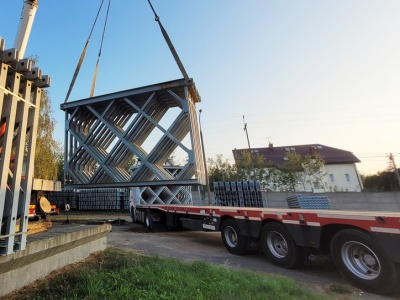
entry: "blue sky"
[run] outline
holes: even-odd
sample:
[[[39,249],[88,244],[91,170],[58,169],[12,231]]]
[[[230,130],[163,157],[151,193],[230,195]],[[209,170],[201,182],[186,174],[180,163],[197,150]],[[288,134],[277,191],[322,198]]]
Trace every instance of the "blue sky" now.
[[[151,0],[187,71],[194,80],[202,98],[198,108],[202,110],[201,121],[207,158],[215,158],[217,154],[223,154],[225,158],[232,160],[232,149],[248,147],[243,127],[243,115],[247,124],[251,147],[266,147],[269,140],[276,146],[307,144],[322,144],[353,152],[363,162],[357,166],[361,172],[370,173],[385,169],[388,163],[387,154],[392,152],[400,166],[399,120],[400,116],[400,17],[400,1],[340,0],[278,0],[229,0]],[[95,93],[98,95],[176,79],[182,77],[163,38],[146,0],[112,0]],[[39,56],[39,65],[52,79],[52,85],[49,89],[57,122],[56,138],[63,141],[64,115],[59,109],[65,98],[74,70],[100,4],[100,0],[70,1],[40,0],[26,54]],[[91,40],[88,52],[70,99],[72,101],[88,97],[99,46],[105,11],[105,6]],[[12,48],[23,2],[0,0],[0,36],[6,40],[6,48]]]

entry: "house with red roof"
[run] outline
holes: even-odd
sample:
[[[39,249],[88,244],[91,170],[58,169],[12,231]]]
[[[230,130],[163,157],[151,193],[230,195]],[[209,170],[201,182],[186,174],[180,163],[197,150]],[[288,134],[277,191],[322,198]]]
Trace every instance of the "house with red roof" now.
[[[273,168],[280,169],[289,159],[287,153],[294,152],[304,157],[308,155],[312,158],[318,153],[324,162],[321,172],[321,179],[316,182],[311,181],[299,184],[296,188],[298,192],[361,192],[363,188],[362,182],[359,174],[357,170],[356,164],[361,162],[353,153],[348,151],[319,144],[312,144],[274,147],[272,143],[269,143],[269,146],[264,148],[252,148],[250,149],[253,156],[259,155],[263,157],[266,164]],[[242,152],[249,151],[249,149],[234,149],[233,153],[235,161],[242,156]],[[274,191],[281,191],[278,186],[272,182],[266,184]]]

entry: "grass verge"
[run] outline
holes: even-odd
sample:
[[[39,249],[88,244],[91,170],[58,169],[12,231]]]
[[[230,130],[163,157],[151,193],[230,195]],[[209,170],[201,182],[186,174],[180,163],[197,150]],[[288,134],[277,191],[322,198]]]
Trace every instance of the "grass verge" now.
[[[294,281],[284,277],[276,276],[266,276],[247,271],[229,269],[201,262],[183,263],[173,259],[163,259],[158,257],[142,256],[116,248],[110,248],[103,252],[98,254],[86,260],[84,264],[80,264],[40,281],[36,285],[25,288],[12,296],[12,299],[116,299],[250,299],[329,299],[325,296],[314,294],[297,285]]]

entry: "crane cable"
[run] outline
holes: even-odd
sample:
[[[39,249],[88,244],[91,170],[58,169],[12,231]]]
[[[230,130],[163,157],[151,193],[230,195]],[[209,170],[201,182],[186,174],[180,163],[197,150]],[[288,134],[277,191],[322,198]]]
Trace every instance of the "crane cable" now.
[[[95,19],[89,35],[87,39],[83,50],[80,57],[76,68],[72,79],[64,102],[65,103],[67,102],[74,85],[75,82],[78,75],[85,56],[89,42],[99,15],[103,4],[104,0],[102,0]]]
[[[108,17],[110,6],[111,0],[109,0],[106,15],[105,22],[104,24],[102,36],[97,61],[93,78],[91,90],[90,95],[90,97],[93,97],[94,92],[97,78],[98,68],[101,55],[101,53],[103,42],[107,24]]]
[[[188,80],[190,78],[189,77],[177,53],[166,31],[162,25],[162,24],[159,17],[156,13],[154,8],[150,0],[148,0],[148,2],[153,12],[155,17],[155,21],[158,22],[160,29],[164,37],[165,41],[166,41],[171,52],[182,74],[184,78],[184,79]]]

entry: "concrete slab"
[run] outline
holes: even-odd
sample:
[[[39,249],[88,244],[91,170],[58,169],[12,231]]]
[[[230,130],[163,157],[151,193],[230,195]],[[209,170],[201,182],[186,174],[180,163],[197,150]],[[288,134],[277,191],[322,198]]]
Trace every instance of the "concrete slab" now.
[[[12,255],[0,256],[0,293],[0,297],[17,290],[33,282],[38,279],[45,277],[53,271],[64,266],[83,260],[92,253],[105,250],[107,246],[107,235],[113,227],[109,224],[94,224],[90,225],[75,223],[77,224],[71,224],[53,223],[53,227],[49,231],[29,236],[26,249],[22,251],[14,252]]]

